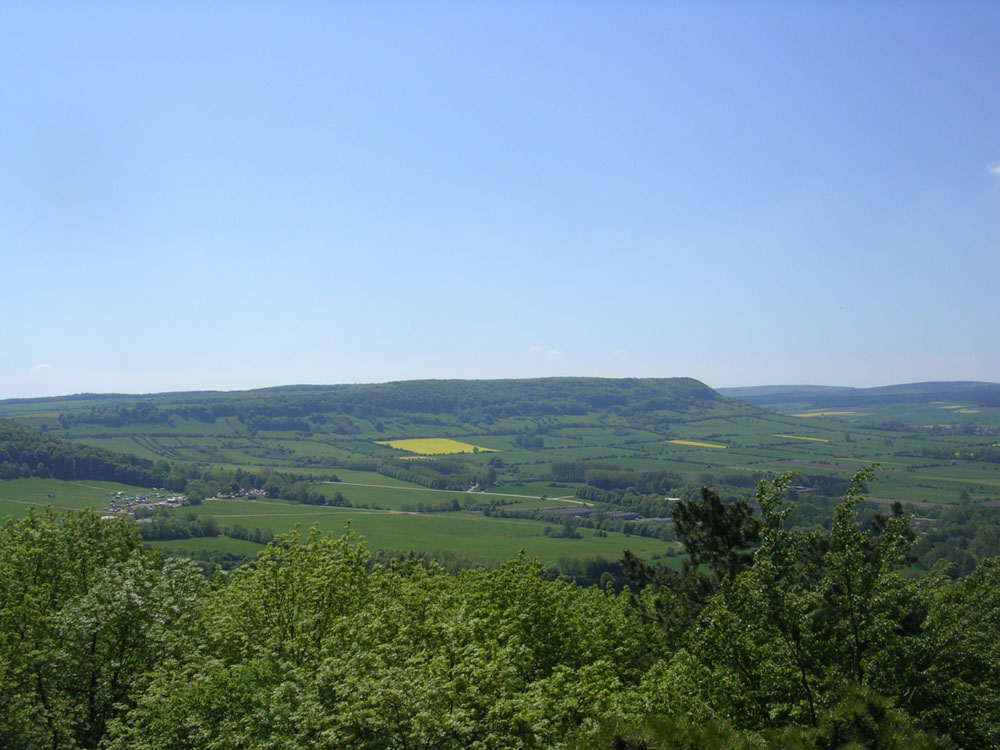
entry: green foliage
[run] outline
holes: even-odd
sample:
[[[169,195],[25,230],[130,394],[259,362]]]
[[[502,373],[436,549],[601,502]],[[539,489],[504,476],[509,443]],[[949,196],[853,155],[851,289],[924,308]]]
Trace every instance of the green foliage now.
[[[544,579],[539,563],[522,558],[493,571],[469,571],[455,578],[426,566],[367,567],[367,551],[351,534],[336,540],[313,533],[304,542],[292,535],[275,540],[253,567],[241,568],[205,609],[204,642],[182,665],[155,671],[151,685],[127,720],[116,725],[115,747],[453,747],[553,747],[569,733],[587,733],[616,712],[623,687],[639,680],[640,654],[656,633],[625,616],[622,600],[600,591]]]
[[[91,748],[99,745],[109,724],[128,711],[131,701],[156,666],[168,663],[181,653],[203,599],[205,583],[193,563],[174,561],[161,568],[143,548],[133,525],[125,520],[106,521],[91,513],[69,512],[58,517],[50,511],[40,516],[32,512],[20,521],[6,523],[0,531],[0,692],[4,697],[4,709],[0,714],[0,746],[7,748]]]
[[[689,555],[681,571],[652,566],[626,551],[623,561],[624,572],[643,595],[631,599],[633,606],[647,618],[659,622],[672,642],[688,631],[724,578],[734,576],[753,562],[753,545],[759,540],[760,524],[748,504],[741,500],[727,505],[710,489],[702,488],[699,500],[678,502],[673,509],[677,536],[683,543]],[[708,575],[698,568],[703,565],[709,569]]]
[[[682,539],[694,565],[708,564],[719,581],[725,576],[735,576],[752,561],[752,546],[759,540],[759,524],[748,504],[743,499],[730,504],[723,504],[719,496],[703,486],[699,502],[680,502],[675,505],[673,512],[678,538]]]
[[[994,702],[988,705],[976,696],[992,695],[996,685],[997,649],[966,629],[972,624],[957,612],[942,617],[949,604],[965,600],[964,616],[977,612],[987,632],[996,634],[997,598],[980,588],[980,603],[972,606],[968,593],[948,586],[939,572],[918,580],[901,578],[897,572],[912,542],[906,519],[895,515],[864,528],[855,514],[868,471],[856,474],[853,486],[837,509],[830,535],[786,528],[787,507],[781,507],[789,477],[762,484],[757,496],[761,509],[760,545],[749,568],[735,577],[726,576],[701,613],[698,627],[687,630],[681,642],[689,656],[673,660],[673,680],[718,715],[729,717],[738,727],[761,730],[790,724],[821,725],[821,717],[854,690],[872,691],[914,711],[917,723],[953,737],[968,747],[996,747],[1000,712]],[[965,586],[985,586],[993,566],[987,566]],[[955,668],[972,660],[975,669]],[[944,693],[965,698],[961,704]],[[950,711],[938,710],[944,701]]]
[[[541,563],[523,555],[494,569],[471,569],[450,576],[432,561],[374,563],[363,542],[350,530],[338,539],[314,530],[279,536],[250,564],[208,581],[189,563],[162,561],[143,549],[134,525],[86,513],[29,515],[0,527],[0,747],[111,748],[553,748],[1000,748],[1000,559],[983,562],[972,574],[953,581],[939,569],[919,580],[900,577],[912,541],[906,518],[897,513],[868,520],[859,516],[863,471],[836,510],[830,532],[789,528],[786,475],[758,488],[759,517],[708,492],[679,513],[681,531],[702,568],[664,577],[650,565],[630,565],[638,593],[554,581]]]
[[[428,459],[418,461],[396,460],[384,460],[379,463],[377,469],[379,474],[396,479],[420,485],[433,489],[443,489],[463,490],[473,485],[486,488],[492,485],[496,477],[496,470],[494,466],[477,467],[456,459]]]

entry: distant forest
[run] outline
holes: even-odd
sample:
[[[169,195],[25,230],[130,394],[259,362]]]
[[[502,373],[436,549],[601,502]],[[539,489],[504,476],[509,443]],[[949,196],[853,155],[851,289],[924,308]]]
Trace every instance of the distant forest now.
[[[110,481],[147,487],[161,486],[176,490],[182,490],[188,479],[179,475],[173,476],[170,464],[165,461],[154,461],[62,440],[7,419],[0,419],[0,481],[26,477],[49,477],[65,480],[88,479]]]
[[[658,412],[682,413],[723,404],[739,408],[699,381],[688,378],[652,379],[548,378],[521,380],[432,380],[349,386],[296,386],[228,393],[158,394],[147,396],[116,396],[86,397],[100,402],[88,410],[74,410],[64,415],[63,421],[117,426],[164,423],[175,417],[211,422],[222,417],[235,417],[256,430],[308,430],[318,415],[335,414],[343,416],[328,423],[320,416],[323,430],[348,435],[356,431],[349,417],[378,418],[418,414],[452,415],[468,423],[485,423],[507,417],[535,417],[606,412],[640,423],[655,419]],[[24,399],[4,402],[0,404],[26,404]],[[66,397],[66,401],[85,397]]]
[[[912,402],[916,400],[950,402],[968,401],[983,406],[1000,406],[1000,384],[983,382],[931,382],[864,388],[829,387],[819,386],[777,386],[722,388],[718,391],[727,397],[739,399],[758,406],[767,406],[800,402],[807,402],[817,407],[832,407],[863,406],[867,404],[888,404]]]

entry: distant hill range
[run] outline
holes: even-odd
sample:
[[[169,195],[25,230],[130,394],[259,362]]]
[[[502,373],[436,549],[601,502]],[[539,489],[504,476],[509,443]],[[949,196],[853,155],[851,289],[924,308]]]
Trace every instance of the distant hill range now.
[[[81,394],[45,398],[0,400],[0,416],[31,420],[44,414],[54,423],[56,414],[64,414],[62,427],[67,427],[66,420],[116,426],[139,423],[156,424],[178,417],[209,422],[232,415],[265,429],[298,429],[297,425],[284,426],[288,419],[306,419],[318,414],[363,418],[377,418],[411,414],[448,415],[465,424],[489,424],[493,419],[610,413],[636,424],[751,413],[753,407],[764,408],[795,404],[819,407],[841,407],[913,402],[952,402],[985,407],[1000,406],[1000,383],[962,381],[913,383],[869,388],[804,385],[777,385],[713,389],[692,378],[617,378],[559,377],[555,378],[481,380],[422,380],[350,385],[295,385],[240,391],[207,391],[142,394]]]
[[[839,407],[910,402],[966,402],[971,405],[984,406],[1000,406],[1000,384],[974,381],[936,381],[863,388],[807,385],[782,385],[724,388],[717,389],[719,394],[758,406],[765,407],[783,404],[808,404],[819,407]]]
[[[289,423],[325,414],[366,419],[416,414],[451,416],[464,424],[490,424],[492,420],[513,417],[539,417],[610,413],[633,424],[648,424],[659,421],[744,414],[753,407],[727,398],[691,377],[666,379],[562,377],[553,378],[486,380],[423,380],[351,385],[299,385],[230,392],[209,391],[148,394],[81,394],[63,397],[0,400],[0,416],[31,420],[33,414],[45,414],[52,422],[59,413],[63,429],[71,422],[121,427],[127,424],[157,424],[177,417],[209,422],[233,415],[259,429],[299,429],[302,425]],[[347,424],[333,432],[350,432]]]

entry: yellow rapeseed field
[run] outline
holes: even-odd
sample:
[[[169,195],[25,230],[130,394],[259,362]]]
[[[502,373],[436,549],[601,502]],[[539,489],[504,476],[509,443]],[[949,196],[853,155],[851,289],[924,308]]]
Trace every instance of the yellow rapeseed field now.
[[[441,455],[480,452],[497,452],[496,450],[470,444],[446,438],[418,438],[387,441],[376,441],[377,444],[412,453],[426,455]]]
[[[797,440],[809,441],[825,443],[831,442],[827,439],[810,437],[798,436],[786,434],[773,434],[774,437]]]
[[[665,442],[674,444],[687,446],[718,449],[727,449],[726,445],[689,440],[673,439]]]

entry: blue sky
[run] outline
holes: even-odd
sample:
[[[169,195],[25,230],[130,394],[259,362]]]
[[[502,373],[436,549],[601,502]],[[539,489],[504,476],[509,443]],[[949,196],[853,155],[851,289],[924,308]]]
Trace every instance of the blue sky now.
[[[86,392],[233,389],[284,384],[567,375],[695,377],[715,387],[788,382],[864,386],[925,380],[1000,380],[1000,44],[1000,3],[329,3],[123,3],[0,4],[0,315],[0,398]]]

